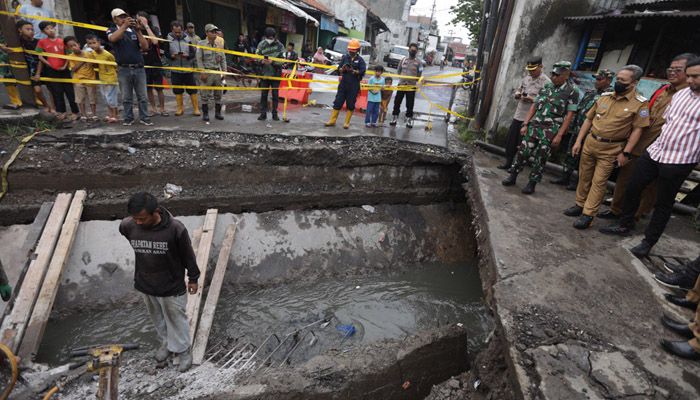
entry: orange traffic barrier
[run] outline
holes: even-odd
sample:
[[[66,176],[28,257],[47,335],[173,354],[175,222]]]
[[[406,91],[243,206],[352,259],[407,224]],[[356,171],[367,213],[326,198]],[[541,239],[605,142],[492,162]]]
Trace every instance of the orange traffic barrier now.
[[[289,101],[307,105],[309,96],[312,90],[309,87],[309,82],[304,80],[309,80],[313,79],[312,74],[307,72],[301,73],[297,72],[294,78],[298,79],[287,80],[283,80],[280,82],[279,97],[287,99]],[[283,77],[288,77],[291,71],[285,70],[283,73]]]

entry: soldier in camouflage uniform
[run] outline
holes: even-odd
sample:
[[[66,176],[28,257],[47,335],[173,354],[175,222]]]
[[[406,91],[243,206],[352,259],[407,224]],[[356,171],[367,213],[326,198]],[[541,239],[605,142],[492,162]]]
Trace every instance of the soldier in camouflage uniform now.
[[[546,84],[536,98],[524,122],[521,131],[522,139],[513,164],[509,170],[510,176],[501,183],[505,186],[511,186],[515,184],[518,175],[527,162],[533,165],[528,184],[521,190],[525,194],[533,194],[537,183],[541,180],[544,167],[551,153],[551,146],[557,147],[560,143],[570,124],[573,119],[579,103],[579,92],[575,84],[569,80],[571,69],[571,63],[567,61],[555,62],[551,77],[551,82]]]
[[[587,90],[580,100],[577,113],[569,128],[568,137],[568,143],[565,158],[563,164],[563,173],[561,177],[550,182],[557,185],[567,185],[566,189],[573,191],[577,189],[578,178],[573,176],[573,172],[578,170],[580,156],[573,156],[571,150],[577,138],[579,130],[586,118],[586,113],[595,103],[602,93],[612,91],[611,83],[615,73],[608,69],[603,69],[593,76],[595,78],[594,89]]]

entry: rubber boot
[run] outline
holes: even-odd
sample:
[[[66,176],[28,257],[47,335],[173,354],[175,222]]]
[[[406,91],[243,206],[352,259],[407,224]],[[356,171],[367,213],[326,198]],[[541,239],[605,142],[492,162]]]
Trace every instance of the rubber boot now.
[[[271,114],[272,120],[277,121],[281,120],[280,119],[276,110],[274,112],[273,110]]]
[[[218,120],[223,120],[224,118],[221,112],[222,110],[222,105],[220,104],[215,104],[215,118]],[[203,107],[204,109],[204,104]]]
[[[535,187],[537,183],[537,182],[530,180],[527,184],[521,191],[524,194],[533,194],[535,191]]]
[[[174,115],[177,116],[181,116],[184,112],[184,106],[183,95],[181,94],[176,94],[176,97],[177,109]]]
[[[11,104],[17,107],[18,108],[22,106],[22,102],[19,93],[17,86],[13,85],[7,85],[6,87],[8,96]]]
[[[257,119],[257,120],[262,121],[267,119],[267,113],[265,112],[261,112],[261,113]]]
[[[200,116],[201,114],[199,109],[198,96],[197,94],[192,94],[190,96],[193,108],[193,115],[196,116]]]
[[[325,123],[325,126],[328,127],[335,126],[338,116],[340,111],[338,110],[333,109],[330,117],[329,121]]]
[[[203,114],[202,115],[202,120],[206,122],[209,122],[209,113],[208,104],[203,104],[202,107]]]
[[[345,121],[343,127],[344,129],[348,129],[350,127],[350,123],[352,115],[353,115],[353,111],[347,111],[345,118]]]

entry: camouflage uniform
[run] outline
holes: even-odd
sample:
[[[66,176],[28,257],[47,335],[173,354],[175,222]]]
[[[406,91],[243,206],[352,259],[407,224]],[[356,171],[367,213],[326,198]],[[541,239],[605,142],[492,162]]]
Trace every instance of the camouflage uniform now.
[[[513,164],[509,170],[510,174],[517,174],[521,172],[527,162],[533,166],[529,179],[534,182],[541,182],[544,167],[551,153],[551,142],[561,126],[566,115],[570,111],[576,111],[579,101],[579,90],[573,82],[568,81],[558,87],[549,81],[540,92],[534,102],[536,111],[528,126],[528,131],[523,137],[520,144]]]

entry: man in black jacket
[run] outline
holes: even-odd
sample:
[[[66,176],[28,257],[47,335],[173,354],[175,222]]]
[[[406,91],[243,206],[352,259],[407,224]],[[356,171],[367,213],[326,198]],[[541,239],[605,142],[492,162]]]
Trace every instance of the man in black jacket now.
[[[123,219],[118,230],[129,240],[135,254],[135,271],[134,288],[142,293],[151,318],[161,341],[161,345],[156,354],[156,360],[161,363],[167,360],[171,353],[179,354],[179,372],[185,372],[192,366],[192,356],[190,352],[191,339],[189,333],[189,326],[185,310],[187,302],[186,291],[193,295],[197,292],[200,273],[187,230],[182,223],[174,218],[167,209],[158,205],[157,199],[149,193],[140,192],[133,195],[127,205],[130,216]],[[185,271],[187,272],[188,284],[185,285]]]

